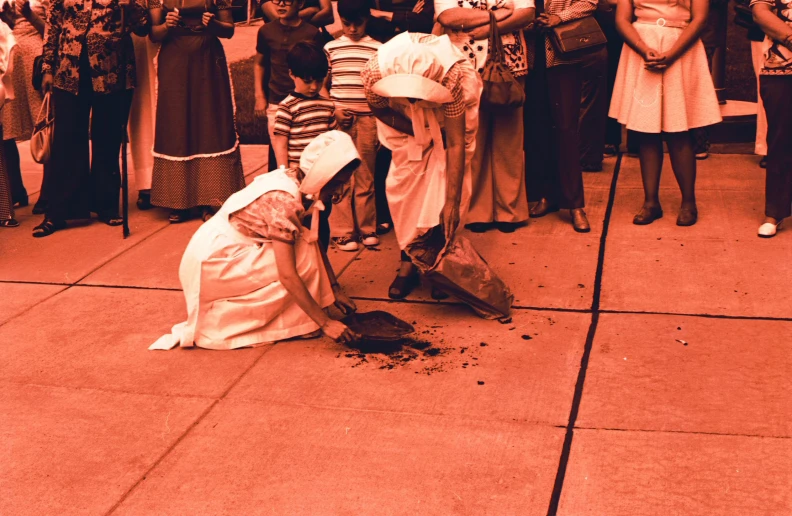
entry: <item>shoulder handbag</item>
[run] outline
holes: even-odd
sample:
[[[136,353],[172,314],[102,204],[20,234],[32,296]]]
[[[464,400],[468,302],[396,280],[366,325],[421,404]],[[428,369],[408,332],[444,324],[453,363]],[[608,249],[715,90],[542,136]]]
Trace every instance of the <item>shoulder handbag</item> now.
[[[504,53],[495,15],[490,11],[490,30],[488,56],[483,68],[481,75],[484,85],[481,102],[490,106],[509,107],[521,106],[525,100],[525,93],[523,88],[515,79],[509,68],[504,62]]]
[[[43,78],[43,66],[44,62],[43,55],[35,56],[33,63],[32,78],[32,84],[33,88],[37,91],[41,91],[41,89]]]
[[[572,54],[586,50],[592,50],[607,44],[607,39],[601,28],[593,16],[588,16],[583,18],[564,23],[551,28],[550,37],[556,51],[561,55]]]
[[[42,164],[46,164],[50,158],[52,142],[54,131],[54,114],[51,102],[51,93],[46,93],[35,124],[33,133],[30,142],[30,148],[32,157],[36,163]]]

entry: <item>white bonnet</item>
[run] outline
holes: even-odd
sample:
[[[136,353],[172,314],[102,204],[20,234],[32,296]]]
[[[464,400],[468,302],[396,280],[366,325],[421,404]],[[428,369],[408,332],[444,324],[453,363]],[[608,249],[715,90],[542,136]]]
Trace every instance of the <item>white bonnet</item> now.
[[[309,143],[302,153],[300,160],[300,168],[305,175],[299,190],[306,195],[318,195],[322,188],[337,174],[346,166],[354,160],[361,160],[351,136],[341,131],[336,130],[327,132],[317,137]]]

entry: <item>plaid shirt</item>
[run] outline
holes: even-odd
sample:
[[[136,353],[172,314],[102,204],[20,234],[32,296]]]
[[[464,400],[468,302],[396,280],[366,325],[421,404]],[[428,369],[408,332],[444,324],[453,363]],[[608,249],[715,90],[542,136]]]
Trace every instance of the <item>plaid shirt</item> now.
[[[594,14],[598,4],[597,0],[544,0],[536,0],[537,8],[537,17],[541,12],[558,15],[563,23],[587,17]],[[580,57],[569,58],[557,54],[548,35],[543,35],[526,31],[526,37],[530,41],[528,50],[529,62],[534,62],[536,53],[535,44],[544,44],[546,56],[546,64],[548,68],[559,65],[580,63]],[[544,9],[539,8],[544,3]]]

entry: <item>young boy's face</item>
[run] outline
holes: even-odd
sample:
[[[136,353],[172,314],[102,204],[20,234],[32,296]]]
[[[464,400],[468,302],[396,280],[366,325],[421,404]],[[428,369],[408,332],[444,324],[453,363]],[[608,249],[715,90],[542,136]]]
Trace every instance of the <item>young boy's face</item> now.
[[[290,71],[290,76],[293,80],[295,85],[295,92],[308,97],[314,97],[318,95],[324,83],[324,77],[317,79],[305,79],[295,76]]]
[[[353,41],[358,41],[366,35],[367,24],[368,20],[364,18],[357,21],[352,21],[341,17],[342,26],[344,35]]]
[[[297,18],[299,11],[303,5],[303,1],[293,0],[271,0],[276,10],[277,17],[282,20],[293,20]]]

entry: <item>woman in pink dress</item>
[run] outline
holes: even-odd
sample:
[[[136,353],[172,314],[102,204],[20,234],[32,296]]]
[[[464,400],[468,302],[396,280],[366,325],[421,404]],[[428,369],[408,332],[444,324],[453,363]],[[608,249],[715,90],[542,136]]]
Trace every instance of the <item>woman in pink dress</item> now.
[[[642,208],[632,221],[639,226],[649,224],[663,216],[658,194],[663,160],[663,139],[667,143],[674,172],[682,194],[682,202],[676,223],[680,226],[690,226],[696,223],[698,215],[695,194],[696,164],[691,129],[709,126],[721,121],[720,111],[704,48],[699,38],[708,14],[708,0],[618,0],[616,20],[617,28],[626,41],[620,61],[609,115],[640,135],[640,158],[645,200]]]

